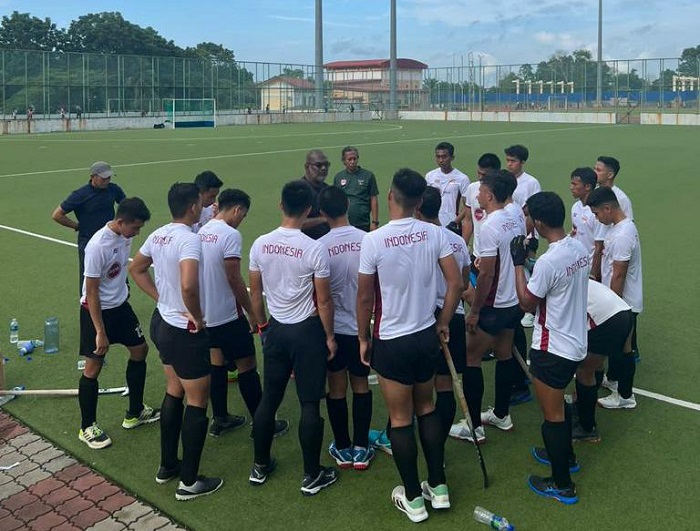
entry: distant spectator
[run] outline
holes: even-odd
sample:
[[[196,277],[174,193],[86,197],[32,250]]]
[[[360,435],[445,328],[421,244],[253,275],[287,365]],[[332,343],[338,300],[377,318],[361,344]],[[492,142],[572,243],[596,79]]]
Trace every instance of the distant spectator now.
[[[82,118],[82,110],[81,106],[77,105],[76,104],[75,109],[76,117],[78,120]]]

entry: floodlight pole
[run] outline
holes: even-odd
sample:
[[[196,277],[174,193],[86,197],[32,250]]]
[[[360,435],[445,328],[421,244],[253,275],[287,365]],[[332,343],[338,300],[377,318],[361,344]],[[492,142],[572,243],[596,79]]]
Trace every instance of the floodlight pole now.
[[[392,114],[392,119],[396,119],[398,117],[393,115],[397,110],[397,40],[396,17],[396,0],[391,0],[390,17],[390,64],[389,81],[390,85],[389,102],[389,109]]]
[[[599,0],[598,21],[598,42],[597,65],[597,72],[596,99],[597,107],[600,108],[602,104],[602,51],[603,43],[602,32],[603,0]]]
[[[322,4],[322,0],[316,0],[315,19],[315,76],[316,108],[319,109],[324,106],[324,77],[323,54],[323,27]]]

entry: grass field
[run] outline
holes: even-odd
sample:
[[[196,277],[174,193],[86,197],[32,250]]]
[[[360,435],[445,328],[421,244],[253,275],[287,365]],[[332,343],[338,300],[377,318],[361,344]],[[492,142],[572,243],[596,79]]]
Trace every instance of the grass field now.
[[[379,180],[381,219],[386,222],[385,194],[393,172],[403,165],[424,172],[434,167],[433,147],[444,139],[456,145],[456,167],[473,176],[476,158],[486,150],[502,155],[504,146],[520,142],[530,147],[531,156],[526,168],[548,189],[560,193],[568,206],[573,202],[567,188],[572,168],[593,164],[599,154],[615,155],[623,165],[617,183],[631,197],[643,247],[645,310],[640,319],[639,335],[642,363],[637,367],[636,387],[696,403],[700,402],[697,303],[700,293],[696,225],[697,187],[692,151],[700,145],[700,128],[434,122],[380,122],[337,125],[294,125],[194,130],[159,130],[15,137],[0,137],[0,224],[73,243],[75,234],[51,221],[50,213],[69,192],[87,182],[87,169],[94,160],[108,160],[118,172],[115,180],[128,194],[143,197],[154,216],[134,245],[134,253],[149,231],[168,220],[166,191],[174,181],[189,181],[204,168],[215,171],[228,186],[242,188],[252,195],[252,210],[241,228],[247,250],[256,236],[278,226],[278,196],[283,182],[302,176],[305,151],[322,147],[332,162],[331,175],[340,169],[340,149],[348,143],[359,147],[362,165],[374,171]],[[581,503],[567,508],[536,496],[525,487],[526,474],[547,471],[528,456],[531,445],[540,443],[541,415],[535,402],[512,409],[516,432],[487,431],[489,439],[483,450],[493,485],[484,491],[473,447],[450,439],[446,450],[447,472],[454,508],[440,515],[434,511],[424,527],[434,529],[477,528],[470,513],[479,504],[505,516],[519,529],[690,529],[697,519],[699,411],[640,396],[636,411],[598,411],[603,442],[599,445],[581,444],[576,447],[584,470],[576,475]],[[381,453],[367,473],[343,472],[337,485],[310,499],[300,496],[301,456],[296,435],[298,408],[291,389],[279,414],[293,421],[293,431],[273,444],[279,467],[268,483],[256,489],[247,484],[253,450],[247,429],[207,442],[201,472],[222,475],[226,482],[221,493],[186,504],[174,501],[174,484],[159,486],[153,480],[159,457],[158,427],[148,426],[127,434],[120,426],[126,399],[111,397],[100,398],[98,419],[115,443],[107,450],[94,452],[78,441],[79,413],[76,399],[19,398],[5,408],[49,439],[190,528],[201,530],[226,528],[309,529],[397,529],[409,524],[390,502],[391,489],[400,481],[391,459]],[[62,344],[58,355],[35,354],[28,363],[4,340],[0,351],[9,360],[5,367],[9,387],[22,384],[29,388],[76,388],[79,376],[75,362],[78,342],[77,251],[71,247],[1,228],[2,270],[0,324],[18,317],[22,339],[41,337],[44,317],[57,314],[61,322]],[[125,349],[113,346],[99,383],[102,387],[124,385]],[[156,351],[152,347],[145,401],[158,407],[165,389]],[[146,327],[154,304],[136,289],[131,302]],[[382,425],[386,419],[380,394],[375,387],[374,425]],[[493,367],[485,364],[486,406],[493,397]],[[245,410],[235,385],[230,386],[230,412]],[[325,443],[333,438],[327,422]]]

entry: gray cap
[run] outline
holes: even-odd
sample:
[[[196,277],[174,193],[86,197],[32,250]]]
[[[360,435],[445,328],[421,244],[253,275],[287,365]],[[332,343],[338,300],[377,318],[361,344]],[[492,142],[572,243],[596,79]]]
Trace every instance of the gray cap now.
[[[110,165],[103,161],[97,161],[91,166],[90,171],[90,176],[98,176],[103,179],[107,179],[115,175]]]

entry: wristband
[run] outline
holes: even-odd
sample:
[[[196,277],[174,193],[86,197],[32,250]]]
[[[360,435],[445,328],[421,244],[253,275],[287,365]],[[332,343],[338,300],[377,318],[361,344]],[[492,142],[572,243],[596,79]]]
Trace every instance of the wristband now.
[[[269,322],[265,322],[265,323],[257,325],[257,330],[260,335],[268,328],[269,324]]]
[[[379,221],[377,220],[372,220],[372,224],[377,225],[379,225]]]

